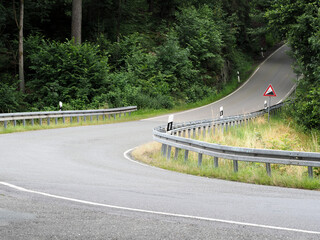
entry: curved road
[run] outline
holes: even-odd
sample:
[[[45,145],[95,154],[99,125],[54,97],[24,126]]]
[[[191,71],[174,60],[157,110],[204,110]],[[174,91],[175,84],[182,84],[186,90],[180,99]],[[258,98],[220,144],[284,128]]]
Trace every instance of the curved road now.
[[[0,135],[0,239],[320,239],[320,192],[262,186],[191,176],[155,168],[139,164],[125,157],[124,152],[138,145],[152,140],[152,128],[167,121],[167,116],[134,122],[95,126],[79,127]],[[275,103],[283,99],[295,84],[291,81],[295,76],[290,69],[291,61],[285,53],[288,47],[284,46],[265,62],[248,82],[234,94],[218,102],[198,109],[177,114],[174,119],[180,121],[208,118],[216,115],[220,105],[224,106],[226,115],[253,111],[262,107],[264,99],[262,94],[271,82],[278,96]]]

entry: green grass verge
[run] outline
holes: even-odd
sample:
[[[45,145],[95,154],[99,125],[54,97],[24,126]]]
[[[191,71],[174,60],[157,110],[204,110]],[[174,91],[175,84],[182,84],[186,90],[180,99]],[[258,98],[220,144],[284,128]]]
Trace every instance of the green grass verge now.
[[[238,162],[239,170],[236,174],[233,170],[233,160],[219,159],[219,167],[215,169],[212,157],[207,156],[203,156],[202,166],[198,168],[198,154],[189,152],[189,157],[187,162],[184,161],[184,150],[179,151],[178,159],[174,160],[174,149],[171,154],[170,161],[165,157],[161,156],[160,152],[161,144],[153,142],[142,146],[133,151],[132,156],[138,160],[151,165],[165,169],[198,176],[257,184],[315,190],[320,190],[320,168],[314,168],[314,179],[308,178],[308,167],[281,165],[271,164],[272,172],[271,178],[267,173],[265,164],[258,163]],[[213,142],[226,145],[256,148],[266,148],[288,150],[311,151],[319,151],[319,142],[317,136],[308,135],[298,131],[290,125],[294,125],[282,116],[272,117],[269,124],[266,116],[256,120],[245,127],[240,127],[231,129],[226,133],[215,131],[214,136],[212,131],[210,135],[207,134],[206,138],[200,137],[198,139],[209,142]]]

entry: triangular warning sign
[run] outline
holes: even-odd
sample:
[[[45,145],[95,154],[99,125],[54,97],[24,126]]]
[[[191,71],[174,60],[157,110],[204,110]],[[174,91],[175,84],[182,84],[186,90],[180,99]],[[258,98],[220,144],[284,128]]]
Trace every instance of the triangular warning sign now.
[[[265,92],[263,96],[277,97],[275,96],[277,96],[271,84],[270,84]]]

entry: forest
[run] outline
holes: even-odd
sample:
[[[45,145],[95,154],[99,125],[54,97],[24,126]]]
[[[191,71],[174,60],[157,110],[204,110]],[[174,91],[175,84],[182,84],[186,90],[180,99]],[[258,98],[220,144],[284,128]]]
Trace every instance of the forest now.
[[[262,50],[269,49],[281,41],[286,41],[292,46],[292,55],[297,59],[295,71],[303,77],[299,82],[297,92],[297,100],[292,110],[293,117],[306,128],[320,128],[320,21],[319,1],[313,0],[130,0],[0,0],[0,112],[57,110],[59,101],[63,102],[64,109],[88,109],[136,105],[140,108],[150,109],[171,108],[175,105],[195,102],[218,93],[229,83],[236,79],[237,72],[244,73],[250,69],[254,61],[260,58]]]

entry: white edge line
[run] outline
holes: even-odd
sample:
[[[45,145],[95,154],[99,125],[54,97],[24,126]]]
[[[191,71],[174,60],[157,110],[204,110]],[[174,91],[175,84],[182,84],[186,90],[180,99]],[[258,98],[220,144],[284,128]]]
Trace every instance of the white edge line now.
[[[88,205],[97,206],[115,209],[120,210],[124,210],[134,212],[144,213],[165,216],[182,218],[189,219],[199,220],[212,222],[216,222],[228,224],[240,225],[245,226],[262,228],[276,230],[295,232],[320,235],[320,232],[314,231],[305,230],[290,228],[280,227],[265,225],[234,221],[203,217],[187,215],[170,213],[154,211],[117,206],[99,203],[72,198],[55,195],[37,191],[35,191],[24,188],[8,183],[4,182],[0,182],[0,184],[19,191],[40,195],[47,197],[79,203]]]
[[[289,96],[290,96],[291,93],[295,90],[296,86],[296,84],[293,85],[293,86],[287,94],[278,102],[276,103],[279,104],[280,103]]]
[[[223,98],[219,100],[203,106],[185,111],[174,113],[174,115],[178,115],[183,114],[197,110],[210,106],[210,105],[218,103],[231,96],[237,92],[245,86],[252,78],[258,71],[263,64],[267,61],[276,53],[285,46],[287,45],[285,44],[284,44],[271,54],[261,63],[259,65],[252,75],[248,78],[248,80],[237,89],[233,92]],[[167,116],[172,115],[172,112],[171,114],[167,114],[155,117],[139,120],[142,121],[148,121]]]
[[[137,148],[139,147],[135,147],[135,148],[130,149],[125,152],[124,153],[124,157],[131,162],[147,167],[154,168],[162,170],[163,170],[165,169],[155,167],[141,162],[135,160],[130,157],[129,153],[136,149]]]

